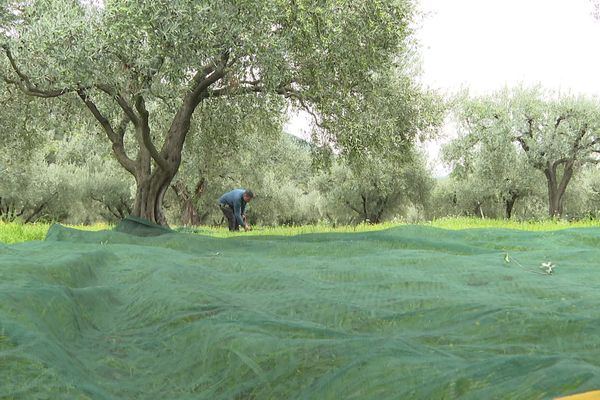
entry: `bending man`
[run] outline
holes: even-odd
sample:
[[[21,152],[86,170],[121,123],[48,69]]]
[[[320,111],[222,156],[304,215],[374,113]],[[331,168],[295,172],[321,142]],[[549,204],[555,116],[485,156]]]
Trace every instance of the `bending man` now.
[[[237,231],[241,225],[247,232],[250,228],[246,221],[245,210],[246,204],[250,202],[254,196],[253,192],[251,190],[241,189],[235,189],[222,195],[218,200],[219,206],[228,221],[230,231]]]

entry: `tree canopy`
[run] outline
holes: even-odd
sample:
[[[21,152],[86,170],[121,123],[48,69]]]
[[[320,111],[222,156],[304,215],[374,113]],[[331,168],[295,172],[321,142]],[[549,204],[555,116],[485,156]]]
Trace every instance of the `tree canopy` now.
[[[484,180],[492,180],[494,186],[506,193],[522,191],[528,186],[524,164],[544,174],[548,190],[548,212],[551,217],[560,216],[563,211],[563,198],[569,182],[578,168],[587,163],[599,163],[600,141],[597,134],[600,130],[600,104],[597,99],[549,92],[537,87],[499,91],[491,95],[478,98],[468,98],[461,102],[457,114],[462,132],[461,137],[446,149],[447,156],[455,160],[465,173],[473,170],[474,165],[478,165],[476,174],[481,174]]]
[[[388,86],[390,73],[401,64],[412,47],[410,23],[415,10],[410,0],[316,0],[202,1],[182,0],[82,2],[78,0],[36,0],[31,2],[7,1],[1,15],[4,57],[1,70],[4,81],[33,97],[47,98],[77,95],[86,110],[103,130],[119,163],[135,177],[137,186],[134,214],[159,223],[166,223],[162,211],[162,200],[181,163],[181,154],[196,107],[223,97],[237,113],[247,112],[246,96],[281,115],[285,103],[276,97],[309,111],[340,149],[351,151],[382,143],[405,145],[422,128],[411,118],[418,107],[396,114],[385,114],[393,122],[384,124],[386,129],[372,130],[368,137],[358,136],[349,128],[360,110],[387,109],[370,106]],[[399,104],[391,99],[405,99],[404,104],[418,104],[418,89],[388,97],[388,105]]]

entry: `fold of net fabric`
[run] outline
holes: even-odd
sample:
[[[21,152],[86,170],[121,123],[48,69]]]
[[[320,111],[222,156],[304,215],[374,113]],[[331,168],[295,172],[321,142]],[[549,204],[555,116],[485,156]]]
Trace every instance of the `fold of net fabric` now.
[[[600,229],[577,229],[549,232],[529,232],[489,229],[453,231],[411,225],[378,232],[315,234],[285,237],[240,236],[224,239],[172,232],[146,237],[114,231],[84,232],[54,225],[44,241],[0,246],[0,399],[434,399],[551,398],[600,389]],[[537,267],[546,262],[556,265],[551,275]],[[520,263],[507,262],[506,254]]]
[[[172,233],[172,230],[164,226],[159,225],[151,222],[145,219],[133,216],[128,216],[120,221],[118,225],[115,227],[115,231],[126,233],[133,235],[140,236],[158,236],[169,233]]]

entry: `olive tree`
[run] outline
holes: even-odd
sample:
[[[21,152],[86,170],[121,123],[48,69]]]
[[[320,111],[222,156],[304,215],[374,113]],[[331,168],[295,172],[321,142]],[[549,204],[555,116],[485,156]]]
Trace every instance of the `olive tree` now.
[[[430,173],[426,167],[424,158],[414,150],[412,155],[401,162],[383,157],[374,157],[359,166],[349,164],[342,158],[338,158],[329,171],[315,178],[317,186],[325,198],[322,213],[328,220],[335,222],[349,223],[362,222],[379,223],[404,214],[410,206],[420,209],[424,213],[428,205],[430,194],[434,183]]]
[[[488,178],[497,181],[513,181],[518,177],[527,176],[527,171],[519,172],[522,159],[533,169],[544,175],[547,184],[548,206],[548,214],[552,217],[562,216],[564,195],[574,174],[582,165],[598,163],[600,151],[600,104],[596,99],[579,96],[558,94],[545,91],[537,87],[501,91],[489,96],[465,100],[459,113],[459,119],[464,130],[464,141],[474,144],[496,143],[496,155],[486,158],[478,158],[487,167],[501,156],[502,169],[490,174]],[[493,148],[487,154],[493,154]]]
[[[501,132],[495,132],[496,126],[483,127],[474,124],[472,116],[481,112],[487,112],[492,105],[486,102],[476,103],[459,103],[460,107],[456,110],[459,122],[458,127],[458,136],[442,148],[442,158],[451,168],[451,180],[456,181],[456,185],[451,186],[456,193],[451,202],[456,206],[463,204],[458,208],[464,208],[465,212],[481,217],[486,217],[485,208],[488,216],[495,217],[499,216],[495,209],[497,204],[501,204],[505,218],[510,219],[517,200],[524,199],[532,193],[532,189],[542,176],[529,165],[525,156],[514,143],[506,139]],[[482,130],[481,134],[472,134],[477,129]]]

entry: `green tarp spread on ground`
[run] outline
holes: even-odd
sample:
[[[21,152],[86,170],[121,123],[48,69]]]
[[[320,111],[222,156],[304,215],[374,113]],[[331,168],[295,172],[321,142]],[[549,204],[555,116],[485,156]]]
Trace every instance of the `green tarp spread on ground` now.
[[[600,229],[579,229],[537,233],[494,229],[454,231],[412,225],[370,233],[309,234],[292,237],[253,236],[222,239],[169,231],[159,236],[143,237],[115,231],[83,232],[56,225],[51,228],[45,241],[0,246],[0,399],[488,399],[540,399],[600,388]],[[545,261],[556,265],[552,276],[538,266]]]

